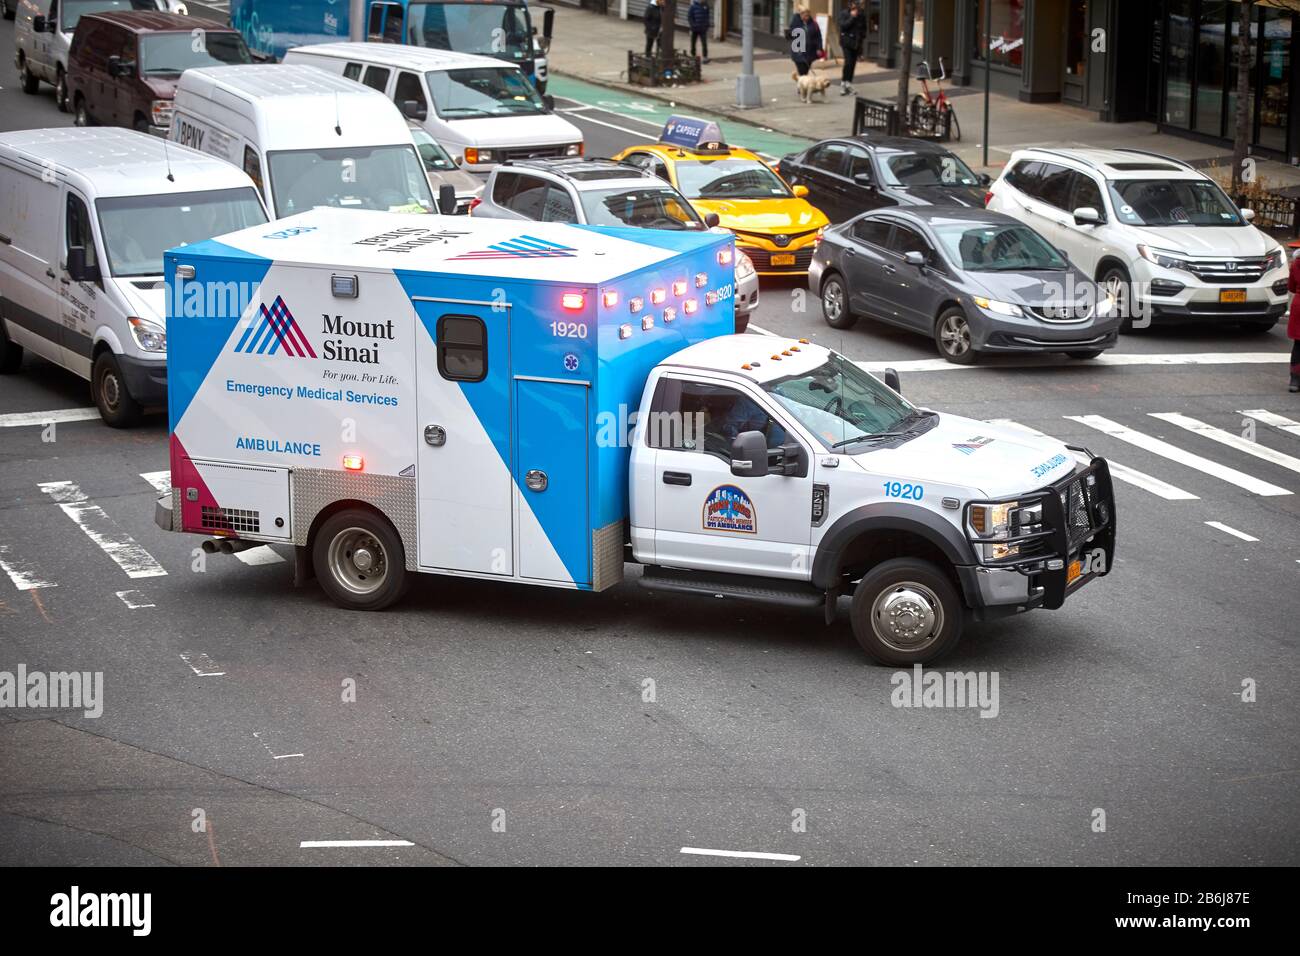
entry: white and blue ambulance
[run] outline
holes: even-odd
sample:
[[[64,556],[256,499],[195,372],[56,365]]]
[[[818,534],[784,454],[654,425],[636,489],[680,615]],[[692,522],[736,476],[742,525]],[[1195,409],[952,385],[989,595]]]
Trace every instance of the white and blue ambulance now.
[[[957,643],[964,621],[1060,605],[1083,584],[1110,571],[1116,509],[1106,461],[1049,439],[917,408],[844,357],[804,340],[733,334],[734,239],[727,235],[321,209],[167,252],[171,492],[157,503],[162,528],[205,535],[208,550],[236,550],[262,543],[294,545],[298,579],[315,578],[346,609],[379,609],[396,601],[415,572],[599,591],[620,583],[630,562],[647,588],[824,608],[828,623],[847,596],[854,633],[873,658],[891,665],[930,661]]]

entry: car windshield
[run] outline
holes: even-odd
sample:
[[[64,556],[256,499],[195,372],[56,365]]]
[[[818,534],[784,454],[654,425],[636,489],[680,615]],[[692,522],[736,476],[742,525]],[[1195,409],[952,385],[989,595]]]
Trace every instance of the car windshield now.
[[[61,26],[63,33],[72,32],[83,15],[112,11],[124,11],[137,10],[154,11],[162,8],[158,0],[64,0],[61,13]]]
[[[921,414],[895,392],[842,356],[833,353],[826,362],[809,372],[776,380],[765,385],[765,389],[807,429],[830,447],[852,445],[869,441],[868,436],[892,434]]]
[[[141,75],[178,75],[187,69],[212,66],[252,63],[252,58],[241,34],[233,32],[203,31],[201,43],[190,32],[147,34],[141,37]]]
[[[715,199],[756,199],[789,198],[792,194],[783,181],[768,167],[760,161],[740,158],[725,158],[716,160],[678,160],[675,165],[678,186],[688,198]]]
[[[455,163],[436,140],[421,128],[414,128],[412,132],[414,141],[425,169],[429,172],[447,172],[457,168]]]
[[[705,225],[677,192],[670,188],[649,186],[637,188],[621,186],[583,192],[579,194],[589,224],[597,225],[626,226],[671,230],[706,229]]]
[[[1239,226],[1246,224],[1239,211],[1218,185],[1208,180],[1111,180],[1108,185],[1117,217],[1125,224],[1147,226]]]
[[[522,61],[531,54],[531,25],[527,8],[520,3],[511,4],[499,3],[412,2],[408,8],[406,28],[407,42],[414,45],[463,53],[479,54],[514,61]]]
[[[939,223],[931,225],[949,259],[966,271],[988,272],[1001,271],[1059,271],[1068,268],[1067,260],[1040,235],[1028,227],[1020,224],[975,224],[962,222],[945,224]]]
[[[532,85],[519,69],[508,67],[484,67],[441,71],[432,71],[426,74],[428,86],[437,114],[444,119],[457,119],[541,114],[545,112],[545,105]]]
[[[102,198],[95,201],[110,274],[117,277],[154,276],[162,274],[163,251],[268,222],[255,190],[249,186],[230,189],[142,196]]]
[[[916,152],[885,155],[881,164],[883,179],[887,185],[903,187],[928,186],[948,186],[969,187],[978,185],[978,178],[959,158],[949,153]]]
[[[270,179],[277,219],[321,206],[401,212],[432,212],[434,205],[427,179],[413,145],[398,145],[273,152],[269,154]]]

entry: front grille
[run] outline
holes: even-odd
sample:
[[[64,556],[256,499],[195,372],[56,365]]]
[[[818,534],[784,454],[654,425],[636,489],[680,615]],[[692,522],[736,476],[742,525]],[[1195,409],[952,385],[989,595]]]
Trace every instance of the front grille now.
[[[507,160],[519,160],[553,158],[562,158],[566,156],[567,150],[567,144],[559,144],[555,145],[542,145],[492,150],[493,154],[500,153]]]
[[[1104,501],[1094,500],[1096,486],[1088,481],[1089,476],[1070,478],[1063,488],[1057,490],[1065,515],[1065,527],[1069,549],[1072,552],[1097,530],[1108,522],[1107,506]]]
[[[1265,260],[1261,258],[1210,261],[1189,261],[1187,269],[1206,284],[1227,285],[1236,285],[1251,284],[1259,280],[1264,273]]]
[[[764,233],[748,232],[741,230],[733,230],[738,238],[747,238],[752,240],[776,243],[776,233]],[[800,232],[786,233],[780,234],[787,236],[786,244],[778,248],[784,249],[811,235],[815,234],[818,230],[814,229]]]
[[[1056,324],[1072,324],[1086,321],[1093,316],[1095,305],[1090,304],[1065,305],[1025,306],[1021,308],[1027,315],[1045,322]]]
[[[741,249],[750,257],[756,270],[760,272],[777,271],[806,272],[810,267],[814,251],[811,247],[791,253],[773,252],[746,246]],[[795,257],[793,265],[771,265],[771,256],[774,255],[791,254]]]
[[[201,527],[208,530],[242,533],[258,533],[260,526],[259,512],[253,510],[233,509],[204,505],[201,508]]]

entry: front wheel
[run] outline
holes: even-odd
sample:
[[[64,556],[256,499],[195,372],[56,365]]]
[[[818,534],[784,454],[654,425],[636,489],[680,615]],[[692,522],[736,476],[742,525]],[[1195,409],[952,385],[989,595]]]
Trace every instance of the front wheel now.
[[[392,604],[403,595],[407,578],[403,545],[396,532],[386,520],[372,512],[351,508],[328,518],[316,535],[312,555],[314,571],[329,597],[342,608],[356,610],[379,610]]]
[[[832,328],[843,330],[851,328],[856,324],[857,318],[850,310],[847,290],[840,275],[830,275],[823,284],[821,297],[822,309],[825,320]]]
[[[864,651],[879,663],[895,666],[929,663],[955,647],[961,636],[965,609],[953,584],[940,568],[928,561],[911,558],[898,558],[881,563],[865,575],[854,591],[851,608],[851,622],[855,638]]]
[[[92,389],[95,402],[105,423],[112,427],[121,428],[130,427],[139,421],[142,411],[140,404],[131,396],[126,386],[118,361],[112,352],[104,351],[96,358],[92,367]]]
[[[25,61],[22,65],[20,72],[21,89],[26,94],[37,94],[39,87],[39,80],[37,76],[33,74],[28,64]]]
[[[935,331],[935,341],[939,352],[946,360],[955,364],[967,365],[975,363],[976,355],[973,346],[969,321],[963,309],[959,307],[952,307],[944,312],[937,321]]]
[[[78,95],[75,102],[74,117],[74,125],[80,127],[89,127],[94,125],[93,119],[89,113],[87,104],[83,96]]]
[[[55,87],[55,95],[56,105],[60,112],[68,113],[70,109],[67,81],[66,74],[62,67],[58,69]]]

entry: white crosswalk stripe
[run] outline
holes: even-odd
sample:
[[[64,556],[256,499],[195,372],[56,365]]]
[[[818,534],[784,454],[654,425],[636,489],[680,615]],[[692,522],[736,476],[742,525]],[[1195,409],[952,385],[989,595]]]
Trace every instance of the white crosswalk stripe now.
[[[1257,420],[1291,434],[1300,436],[1300,423],[1281,415],[1276,414],[1264,409],[1253,409],[1249,410],[1239,410],[1237,413]]]
[[[1161,413],[1151,412],[1150,416],[1173,424],[1220,443],[1300,474],[1300,460],[1241,436],[1215,427],[1191,417],[1178,413]]]
[[[171,491],[170,476],[170,470],[142,473],[139,476],[152,485],[159,494],[166,494]]]
[[[0,543],[0,570],[4,571],[18,590],[30,590],[58,586],[47,579],[30,561],[17,557],[12,551],[9,545]]]
[[[1291,495],[1291,491],[1191,452],[1182,449],[1170,443],[1128,427],[1103,416],[1093,415],[1063,416],[1105,434],[1242,488],[1252,493],[1264,496]]]
[[[41,482],[40,489],[54,500],[59,506],[82,530],[93,541],[131,578],[164,576],[168,573],[155,559],[128,534],[99,506],[90,501],[77,484],[71,481]]]

